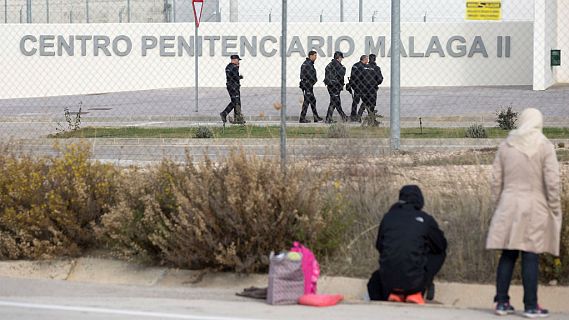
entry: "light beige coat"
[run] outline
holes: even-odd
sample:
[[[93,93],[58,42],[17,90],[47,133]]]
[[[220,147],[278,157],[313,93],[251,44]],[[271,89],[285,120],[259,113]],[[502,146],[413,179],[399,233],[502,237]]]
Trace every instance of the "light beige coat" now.
[[[559,256],[560,237],[562,218],[562,213],[560,197],[560,181],[559,166],[553,144],[546,139],[542,139],[536,153],[530,157],[504,141],[500,146],[493,165],[494,180],[493,185],[493,191],[496,201],[496,209],[490,227],[486,245],[487,249],[502,249],[519,250],[536,253],[542,253],[546,252]]]

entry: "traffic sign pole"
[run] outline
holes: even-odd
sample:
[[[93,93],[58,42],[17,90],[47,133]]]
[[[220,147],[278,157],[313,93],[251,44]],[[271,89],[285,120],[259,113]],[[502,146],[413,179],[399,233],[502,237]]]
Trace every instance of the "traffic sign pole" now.
[[[194,13],[195,23],[195,36],[194,40],[195,72],[195,112],[197,113],[199,110],[199,45],[198,30],[202,15],[204,0],[192,0],[192,4]]]

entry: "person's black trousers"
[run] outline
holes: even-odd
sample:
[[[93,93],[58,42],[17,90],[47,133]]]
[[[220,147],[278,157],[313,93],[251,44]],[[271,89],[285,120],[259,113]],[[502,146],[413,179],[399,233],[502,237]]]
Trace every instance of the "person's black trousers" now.
[[[357,115],[358,111],[358,106],[360,102],[361,98],[361,94],[358,92],[354,91],[353,96],[353,101],[352,103],[351,116],[353,120],[356,115]]]
[[[229,115],[231,111],[235,109],[237,105],[241,106],[240,94],[240,90],[237,88],[229,88],[228,86],[227,90],[229,94],[230,98],[230,102],[223,112],[225,115]]]
[[[524,291],[524,301],[525,309],[537,309],[538,305],[538,299],[537,295],[538,287],[539,265],[539,255],[534,253],[521,251],[522,263],[522,279]],[[496,285],[497,293],[494,300],[498,303],[509,303],[510,298],[508,293],[516,261],[520,253],[520,251],[514,250],[503,250],[500,259],[497,271]]]
[[[447,255],[443,253],[438,255],[430,254],[427,259],[427,263],[425,267],[426,271],[425,274],[422,288],[418,288],[409,291],[415,291],[410,293],[415,293],[419,291],[424,293],[433,282],[435,277],[440,271],[443,265]],[[372,275],[367,285],[368,289],[368,293],[371,301],[372,300],[386,301],[390,293],[390,288],[386,288],[383,286],[379,270],[376,270]]]
[[[341,90],[335,90],[329,87],[328,86],[328,90],[330,97],[330,102],[326,118],[327,122],[332,120],[333,113],[335,109],[336,109],[344,121],[347,117],[342,108],[341,104],[341,100],[340,96]]]
[[[357,114],[360,118],[361,117],[366,109],[364,108],[368,107],[370,113],[374,111],[375,109],[375,105],[376,103],[374,98],[374,94],[369,92],[365,92],[361,94],[360,95],[362,102],[362,104],[359,109]]]
[[[446,259],[446,253],[436,255],[432,254],[428,255],[426,267],[425,282],[424,289],[428,288],[433,282],[435,277],[440,271]]]
[[[305,119],[307,113],[308,107],[310,104],[313,115],[315,118],[319,117],[318,114],[316,107],[316,99],[314,93],[313,88],[311,88],[303,91],[304,95],[304,99],[302,107],[302,109],[300,117],[301,119]]]

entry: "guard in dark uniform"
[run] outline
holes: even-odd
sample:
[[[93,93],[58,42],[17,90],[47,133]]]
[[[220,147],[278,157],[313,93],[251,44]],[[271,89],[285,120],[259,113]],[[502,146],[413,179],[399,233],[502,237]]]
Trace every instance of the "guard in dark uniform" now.
[[[317,58],[317,51],[310,51],[308,56],[305,61],[301,66],[300,77],[300,88],[303,92],[304,98],[299,123],[309,123],[310,121],[306,119],[307,110],[310,104],[312,111],[314,119],[314,122],[319,122],[324,120],[318,115],[316,107],[316,99],[314,93],[314,86],[317,82],[317,73],[314,64]]]
[[[363,78],[365,73],[364,70],[369,61],[368,55],[364,55],[360,57],[360,61],[353,65],[351,70],[350,81],[350,85],[353,91],[353,99],[350,120],[355,122],[359,120],[357,113],[358,113],[358,106],[362,98],[362,95],[364,83],[364,79]]]
[[[360,85],[360,96],[362,100],[362,104],[358,111],[357,120],[360,121],[364,112],[366,107],[370,113],[374,112],[377,102],[377,97],[379,86],[383,81],[383,76],[380,67],[376,63],[376,55],[371,54],[369,57],[369,63],[364,65],[362,71]]]
[[[330,97],[330,102],[326,118],[326,123],[333,123],[333,115],[334,109],[336,109],[345,123],[348,119],[342,108],[340,94],[345,85],[344,80],[346,72],[346,68],[341,63],[344,57],[342,52],[338,51],[334,53],[334,58],[327,66],[325,70],[325,78],[324,83],[326,84]]]
[[[246,124],[241,110],[240,87],[240,80],[244,79],[239,73],[239,67],[241,58],[237,55],[231,55],[231,63],[228,64],[225,69],[226,77],[226,84],[227,88],[230,98],[230,102],[226,108],[220,114],[222,121],[226,124],[228,115],[233,109],[234,111],[235,118],[233,123],[242,124]]]
[[[374,54],[370,54],[369,57],[369,66],[373,68],[373,75],[374,83],[373,81],[374,89],[374,93],[372,97],[372,111],[375,110],[375,106],[377,105],[377,99],[379,87],[383,82],[384,78],[382,74],[381,68],[377,65],[376,60],[377,56]]]

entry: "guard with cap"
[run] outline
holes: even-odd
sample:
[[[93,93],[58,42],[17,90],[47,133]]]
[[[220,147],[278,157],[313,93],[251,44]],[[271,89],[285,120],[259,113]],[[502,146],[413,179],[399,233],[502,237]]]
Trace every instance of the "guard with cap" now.
[[[308,56],[304,62],[301,66],[300,77],[300,81],[299,88],[303,91],[304,99],[301,112],[300,119],[299,123],[309,123],[310,121],[306,119],[307,110],[310,104],[312,111],[314,119],[314,122],[319,122],[324,120],[318,115],[316,107],[316,98],[314,94],[314,86],[317,82],[317,73],[314,64],[317,58],[317,51],[310,51]]]
[[[372,276],[368,284],[368,292],[371,300],[387,300],[395,302],[404,302],[424,304],[423,294],[427,296],[427,300],[432,300],[434,296],[434,290],[433,279],[442,267],[446,257],[447,242],[435,219],[430,215],[422,210],[425,202],[420,188],[415,185],[407,185],[400,190],[399,199],[384,216],[380,224],[376,245],[380,255],[380,268]]]
[[[333,123],[333,115],[334,109],[336,109],[344,122],[348,121],[348,118],[342,109],[340,96],[341,92],[344,88],[345,83],[344,80],[346,72],[346,68],[341,63],[344,57],[343,53],[339,51],[334,53],[334,58],[327,66],[325,70],[325,77],[324,82],[327,87],[330,97],[330,102],[326,118],[326,123]]]
[[[226,85],[230,98],[230,102],[226,108],[220,114],[223,123],[226,123],[228,114],[234,109],[234,119],[233,123],[240,124],[246,124],[241,110],[240,84],[240,80],[244,78],[239,72],[240,60],[243,60],[237,55],[231,55],[231,62],[227,65],[225,69],[226,77]]]

